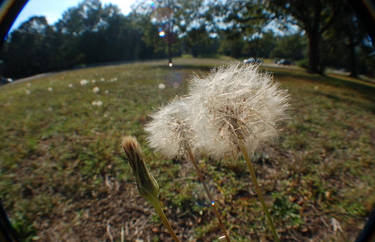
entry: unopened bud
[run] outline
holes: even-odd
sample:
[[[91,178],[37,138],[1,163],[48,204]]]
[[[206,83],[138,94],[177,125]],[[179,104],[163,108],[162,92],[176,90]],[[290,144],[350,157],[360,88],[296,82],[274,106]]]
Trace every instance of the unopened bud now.
[[[145,163],[143,158],[141,149],[139,144],[135,138],[131,136],[125,136],[122,141],[122,147],[125,152],[134,175],[135,176],[138,189],[141,195],[150,201],[158,198],[159,191],[159,187],[154,177],[150,173]]]

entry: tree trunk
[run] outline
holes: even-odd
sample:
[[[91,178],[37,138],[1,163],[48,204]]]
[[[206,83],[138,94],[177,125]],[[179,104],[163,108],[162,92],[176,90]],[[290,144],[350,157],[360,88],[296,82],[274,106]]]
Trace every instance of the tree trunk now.
[[[172,48],[171,47],[172,43],[170,42],[172,42],[170,38],[168,38],[168,63],[172,63]]]
[[[312,73],[320,73],[321,75],[320,62],[320,50],[319,52],[320,37],[319,32],[315,31],[311,32],[313,33],[307,33],[308,41],[308,52],[309,64],[308,71]]]
[[[350,51],[350,66],[351,72],[350,76],[352,77],[356,77],[358,76],[357,67],[357,62],[356,58],[355,49],[356,46],[353,40],[353,39],[351,35],[349,47]]]

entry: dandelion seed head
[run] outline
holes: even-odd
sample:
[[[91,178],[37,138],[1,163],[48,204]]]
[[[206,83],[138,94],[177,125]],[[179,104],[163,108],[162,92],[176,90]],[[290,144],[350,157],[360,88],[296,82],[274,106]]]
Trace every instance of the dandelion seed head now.
[[[90,81],[84,79],[80,81],[81,86],[84,86],[88,84],[89,82]]]
[[[165,89],[166,85],[165,87],[165,84],[161,83],[158,85],[158,88],[162,90]]]
[[[93,92],[97,94],[100,92],[100,88],[96,86],[96,87],[93,88]]]
[[[187,122],[186,118],[189,114],[189,103],[182,99],[176,99],[151,116],[152,120],[150,123],[146,124],[145,129],[148,134],[148,141],[150,146],[163,155],[169,158],[179,157],[185,154],[186,146],[187,144],[194,150],[193,141],[193,133],[190,126]]]
[[[94,106],[98,106],[99,107],[103,105],[103,102],[99,100],[95,100],[94,102],[93,100],[91,104]]]
[[[229,65],[213,70],[206,78],[195,77],[190,88],[191,97],[194,116],[190,117],[193,129],[200,136],[197,140],[197,145],[211,155],[217,157],[221,157],[231,155],[236,156],[239,152],[238,139],[241,139],[250,153],[254,152],[257,148],[278,136],[278,123],[286,117],[285,111],[288,109],[288,95],[286,91],[280,89],[278,85],[272,81],[271,75],[259,72],[257,66],[249,65]]]

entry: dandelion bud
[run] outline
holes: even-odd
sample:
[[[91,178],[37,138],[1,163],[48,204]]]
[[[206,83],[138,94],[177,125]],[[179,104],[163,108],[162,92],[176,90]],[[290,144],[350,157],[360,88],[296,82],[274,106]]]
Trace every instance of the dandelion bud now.
[[[139,144],[135,138],[131,136],[127,136],[123,138],[122,147],[125,152],[134,175],[136,179],[137,186],[139,191],[142,196],[151,202],[158,198],[159,191],[159,187],[154,177],[152,176],[147,168],[142,155],[141,149]]]

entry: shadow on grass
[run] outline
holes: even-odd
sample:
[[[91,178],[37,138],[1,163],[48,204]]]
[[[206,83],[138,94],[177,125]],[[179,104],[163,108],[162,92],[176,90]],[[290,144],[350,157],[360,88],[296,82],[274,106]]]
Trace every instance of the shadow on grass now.
[[[205,72],[210,70],[214,67],[211,65],[207,65],[187,65],[184,64],[180,65],[176,65],[172,67],[172,68],[167,65],[158,65],[152,67],[163,69],[161,70],[194,70],[205,71]]]
[[[375,86],[368,84],[347,80],[335,77],[326,76],[322,76],[317,74],[311,74],[300,71],[298,72],[294,72],[285,70],[285,71],[281,70],[277,70],[273,68],[265,68],[265,70],[273,72],[276,77],[289,77],[302,78],[309,81],[322,83],[337,87],[345,88],[350,89],[356,91],[361,94],[370,101],[375,102]]]

